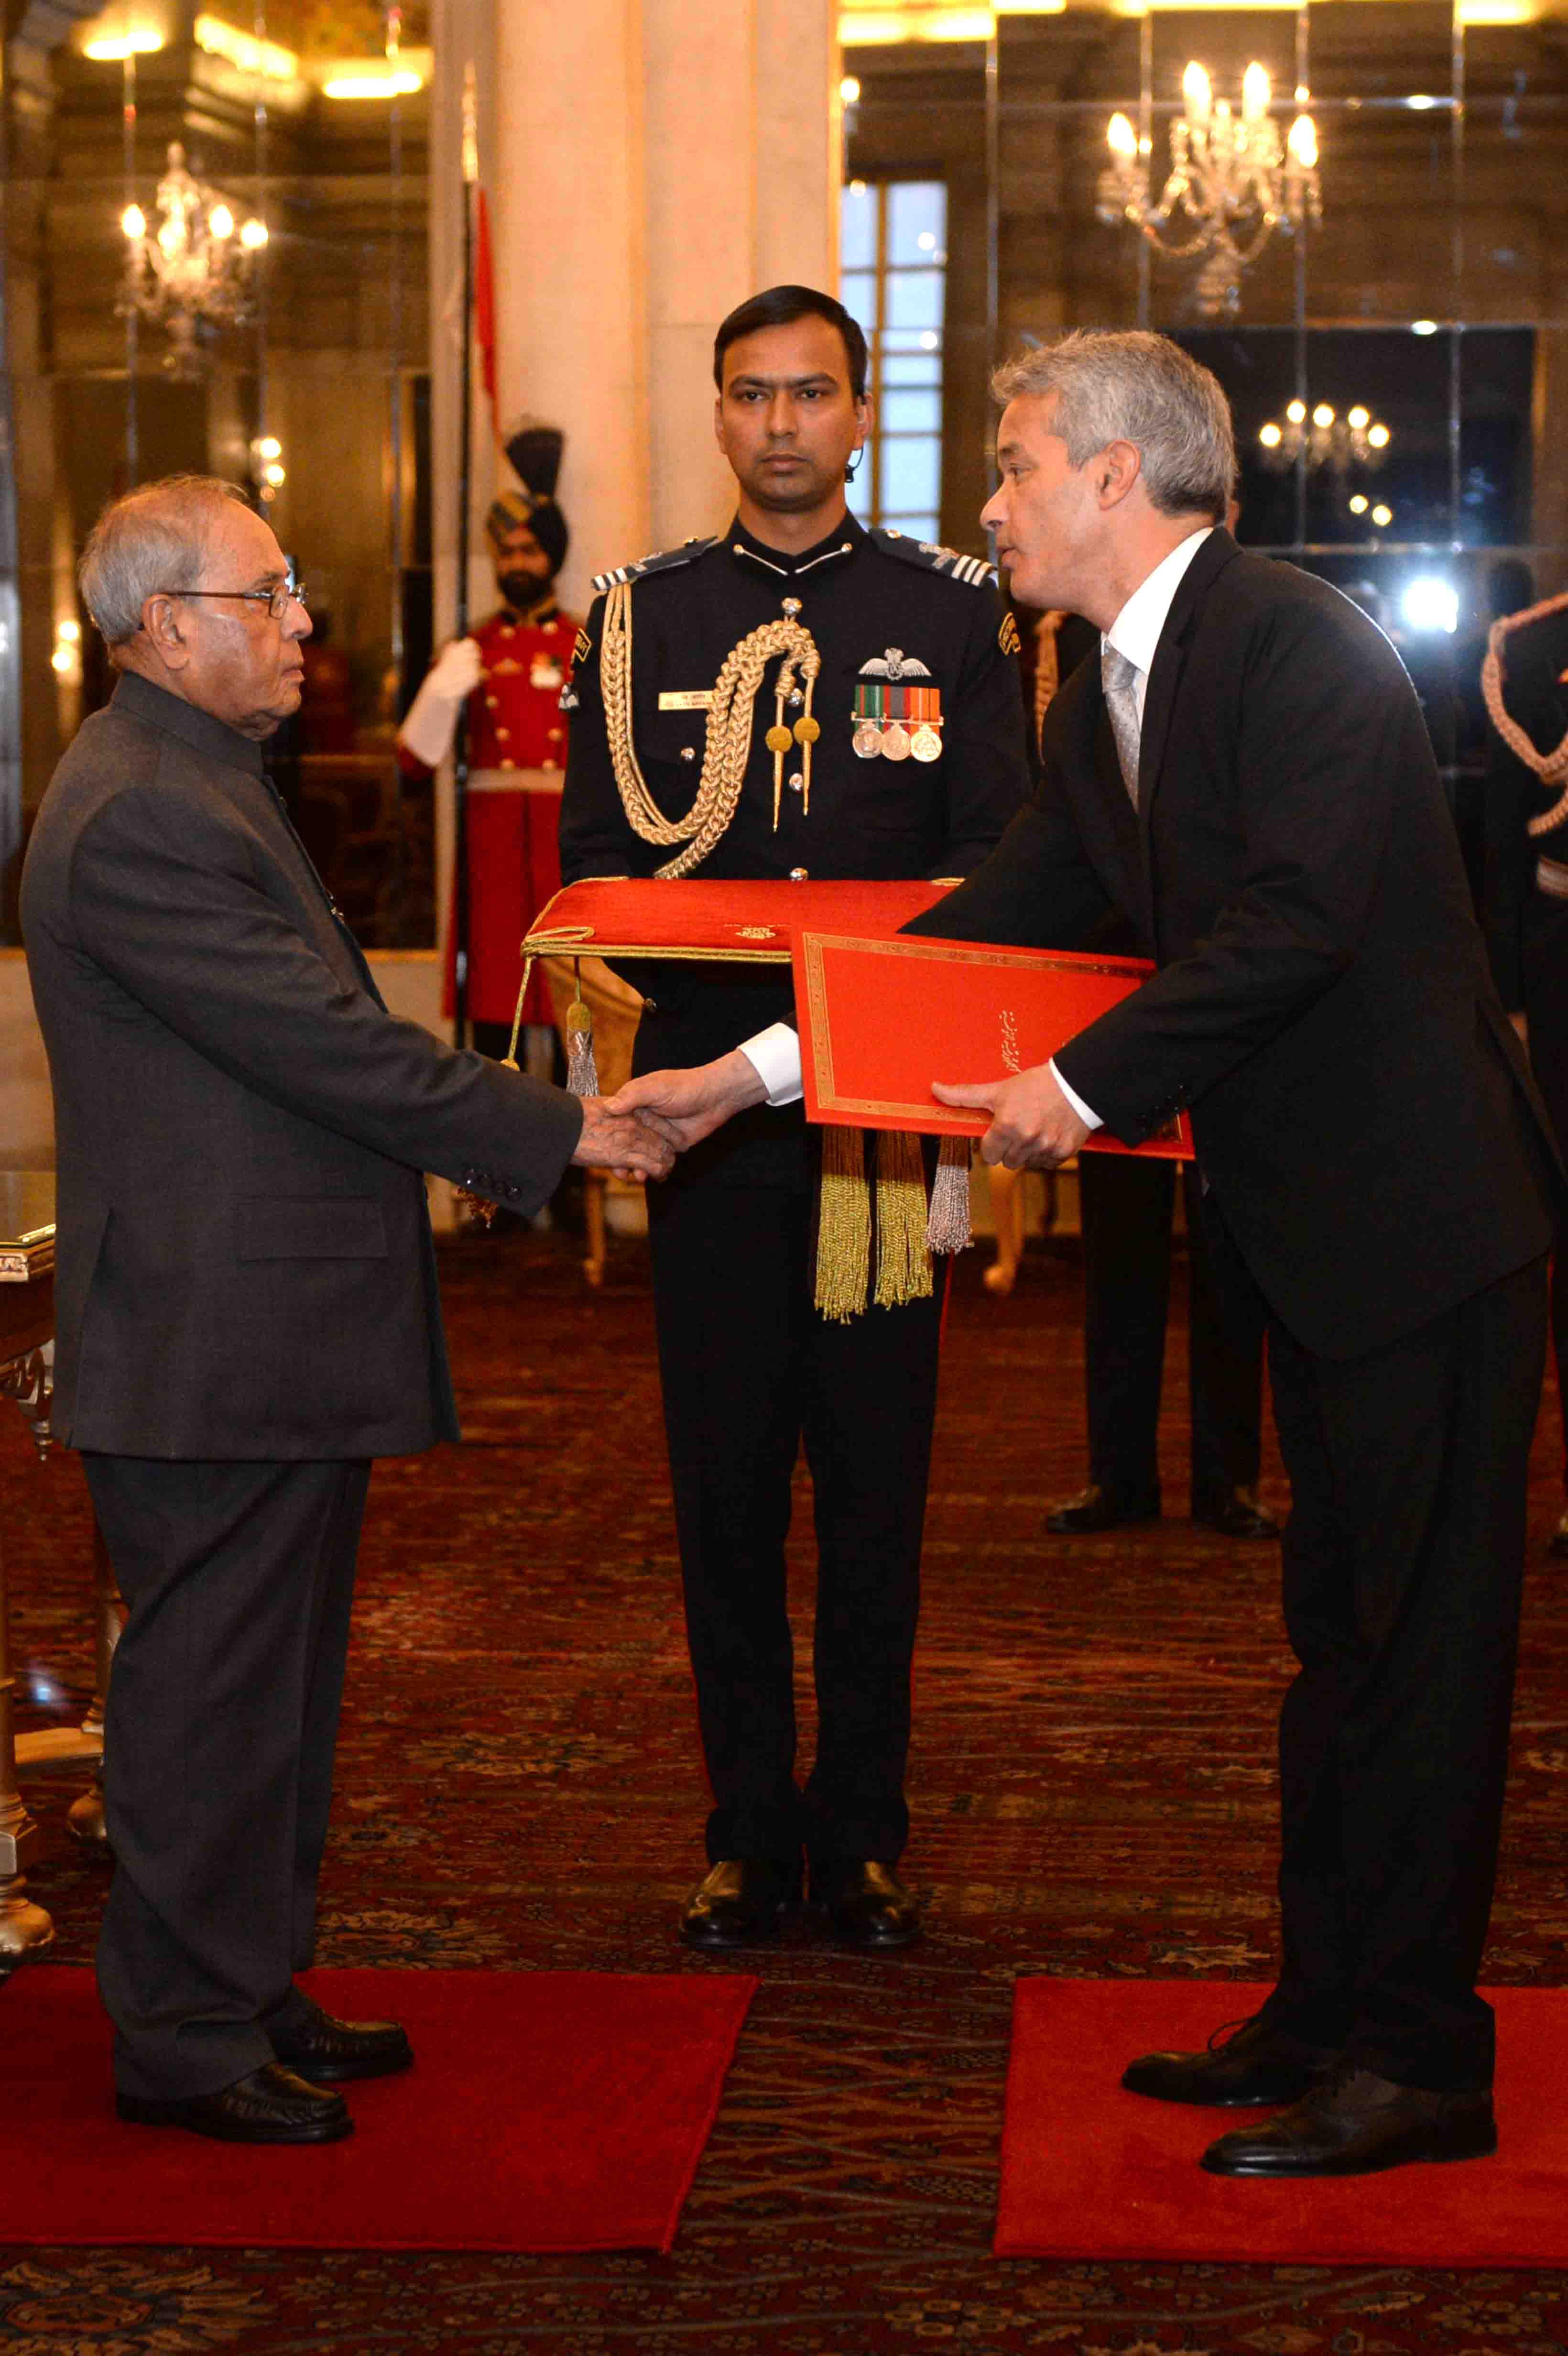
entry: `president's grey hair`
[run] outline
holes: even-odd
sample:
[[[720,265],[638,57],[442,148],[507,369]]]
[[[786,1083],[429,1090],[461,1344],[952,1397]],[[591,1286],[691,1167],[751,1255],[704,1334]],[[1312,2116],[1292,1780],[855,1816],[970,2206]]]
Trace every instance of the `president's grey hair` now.
[[[998,367],[992,380],[993,396],[1002,406],[1018,397],[1057,395],[1052,428],[1065,442],[1071,466],[1079,468],[1114,440],[1132,443],[1139,451],[1146,490],[1154,508],[1167,516],[1203,511],[1218,523],[1224,518],[1238,470],[1230,403],[1214,375],[1167,337],[1145,331],[1076,330],[1053,345],[1027,351]]]
[[[142,628],[142,605],[157,591],[187,591],[200,585],[213,523],[228,503],[248,504],[237,487],[211,476],[176,475],[140,487],[110,503],[91,530],[77,570],[82,596],[92,619],[111,650],[125,644]]]

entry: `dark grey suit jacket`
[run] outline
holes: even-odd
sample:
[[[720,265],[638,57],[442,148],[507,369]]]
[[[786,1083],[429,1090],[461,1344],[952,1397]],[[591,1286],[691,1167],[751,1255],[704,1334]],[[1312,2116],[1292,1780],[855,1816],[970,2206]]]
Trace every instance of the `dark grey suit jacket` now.
[[[548,1197],[576,1147],[582,1119],[575,1101],[391,1016],[263,773],[259,746],[138,676],[123,676],[110,707],[86,721],[49,785],[30,842],[22,886],[23,933],[54,1087],[59,1168],[55,1430],[83,1450],[170,1459],[325,1459],[407,1452],[457,1435],[421,1172],[432,1171],[531,1210]]]
[[[1346,597],[1295,567],[1250,555],[1219,530],[1200,549],[1179,586],[1147,680],[1136,818],[1119,777],[1097,662],[1083,662],[1046,713],[1038,795],[970,879],[908,929],[952,937],[1077,948],[1116,912],[1162,969],[1145,988],[1067,1044],[1056,1060],[1070,1085],[1119,1138],[1136,1143],[1184,1106],[1219,1209],[1273,1309],[1307,1349],[1334,1358],[1373,1351],[1548,1248],[1547,1143],[1538,1099],[1492,987],[1456,839],[1414,692],[1391,644]]]

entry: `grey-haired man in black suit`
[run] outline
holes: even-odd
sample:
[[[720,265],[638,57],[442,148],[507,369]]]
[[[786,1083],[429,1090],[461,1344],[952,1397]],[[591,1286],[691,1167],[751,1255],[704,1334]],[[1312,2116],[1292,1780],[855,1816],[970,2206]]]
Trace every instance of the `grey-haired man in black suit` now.
[[[1285,1623],[1300,1665],[1281,1719],[1283,1968],[1263,2011],[1215,2051],[1144,2056],[1123,2082],[1138,2093],[1191,2104],[1288,2105],[1278,2117],[1220,2138],[1203,2159],[1212,2172],[1253,2176],[1343,2175],[1492,2150],[1493,2015],[1475,1989],[1490,1905],[1507,1755],[1524,1538],[1525,1480],[1543,1359],[1553,1159],[1541,1109],[1489,978],[1453,828],[1413,690],[1388,640],[1345,597],[1299,569],[1242,552],[1221,524],[1236,466],[1229,405],[1213,377],[1162,336],[1077,333],[999,371],[1001,487],[984,513],[1019,597],[1085,614],[1102,631],[1101,660],[1082,662],[1046,715],[1040,787],[991,855],[912,932],[1071,949],[1119,913],[1161,968],[1148,984],[1032,1071],[935,1092],[992,1114],[985,1158],[1015,1168],[1059,1163],[1100,1124],[1132,1144],[1190,1105],[1211,1248],[1222,1282],[1263,1296],[1275,1413],[1294,1503],[1283,1553]],[[724,1063],[696,1076],[634,1084],[633,1099],[700,1124],[746,1086]]]

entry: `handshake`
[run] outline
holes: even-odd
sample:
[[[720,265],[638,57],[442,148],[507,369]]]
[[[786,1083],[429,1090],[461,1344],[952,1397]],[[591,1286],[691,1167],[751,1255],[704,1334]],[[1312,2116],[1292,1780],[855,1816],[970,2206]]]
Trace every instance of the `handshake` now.
[[[630,1082],[612,1098],[588,1099],[576,1161],[641,1179],[667,1176],[677,1152],[694,1145],[742,1108],[765,1101],[766,1087],[755,1066],[740,1048],[705,1066],[650,1073]],[[1076,1151],[1092,1131],[1076,1103],[1067,1098],[1050,1063],[992,1082],[961,1085],[932,1083],[933,1096],[945,1104],[987,1113],[991,1124],[980,1143],[985,1162],[1014,1169],[1054,1167]]]
[[[629,1082],[613,1097],[584,1099],[582,1130],[573,1160],[581,1165],[610,1169],[619,1175],[640,1180],[664,1178],[673,1166],[675,1156],[714,1131],[737,1111],[764,1100],[767,1089],[755,1066],[740,1048],[705,1066],[650,1073]]]

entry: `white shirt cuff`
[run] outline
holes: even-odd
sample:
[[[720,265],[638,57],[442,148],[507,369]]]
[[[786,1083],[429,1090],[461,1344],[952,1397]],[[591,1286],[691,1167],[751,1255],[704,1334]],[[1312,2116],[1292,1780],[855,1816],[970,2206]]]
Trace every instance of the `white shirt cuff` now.
[[[778,1107],[798,1101],[803,1095],[801,1054],[798,1034],[793,1027],[780,1021],[741,1044],[741,1050],[756,1070],[764,1085],[768,1106]]]
[[[1051,1060],[1049,1068],[1057,1084],[1074,1113],[1084,1122],[1092,1132],[1104,1125],[1103,1119],[1089,1108],[1066,1081],[1054,1060]]]

